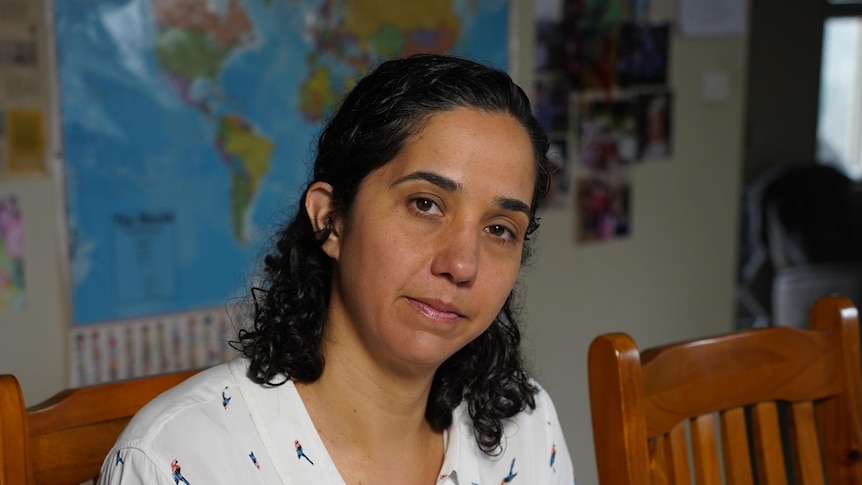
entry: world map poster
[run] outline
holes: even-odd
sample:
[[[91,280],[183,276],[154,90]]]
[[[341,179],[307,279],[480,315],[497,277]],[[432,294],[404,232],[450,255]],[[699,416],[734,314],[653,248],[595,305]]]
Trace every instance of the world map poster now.
[[[509,0],[62,0],[53,4],[58,57],[60,122],[65,166],[73,325],[80,326],[223,306],[229,299],[246,294],[249,274],[277,225],[290,214],[313,161],[313,142],[328,111],[354,81],[384,59],[422,51],[452,53],[506,69]]]

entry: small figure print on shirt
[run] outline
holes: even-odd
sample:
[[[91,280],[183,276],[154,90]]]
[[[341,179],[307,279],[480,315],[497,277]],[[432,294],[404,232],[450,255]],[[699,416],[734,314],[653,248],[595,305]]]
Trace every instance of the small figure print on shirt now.
[[[298,459],[305,458],[311,465],[315,465],[314,464],[305,454],[303,450],[302,446],[298,440],[294,440],[294,445],[297,453],[297,457]]]
[[[250,452],[249,455],[248,455],[251,460],[257,469],[260,470],[260,465],[257,460],[253,452]]]
[[[171,461],[171,475],[176,485],[177,485],[181,482],[187,485],[191,484],[183,476],[181,472],[181,468],[176,459]]]
[[[553,471],[556,472],[556,470],[554,466],[556,457],[556,448],[555,444],[552,444],[550,459],[550,466]]]
[[[116,454],[115,460],[115,464],[124,464],[124,461],[120,454],[120,453],[119,449]]]
[[[231,396],[226,396],[225,392],[228,388],[228,386],[225,386],[221,393],[222,400],[222,404],[224,409],[227,409],[229,403],[231,399]]]
[[[510,467],[509,474],[501,480],[501,485],[512,483],[513,479],[517,476],[517,472],[514,472],[515,458],[513,458]]]

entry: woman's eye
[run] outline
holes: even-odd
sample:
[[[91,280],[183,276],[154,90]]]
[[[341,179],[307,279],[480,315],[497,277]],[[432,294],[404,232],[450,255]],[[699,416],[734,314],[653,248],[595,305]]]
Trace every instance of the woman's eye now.
[[[425,214],[436,214],[441,212],[438,206],[435,202],[430,199],[421,197],[413,199],[412,203],[418,212]]]
[[[487,227],[485,230],[493,236],[503,239],[516,239],[515,232],[503,225],[499,224],[495,224]]]

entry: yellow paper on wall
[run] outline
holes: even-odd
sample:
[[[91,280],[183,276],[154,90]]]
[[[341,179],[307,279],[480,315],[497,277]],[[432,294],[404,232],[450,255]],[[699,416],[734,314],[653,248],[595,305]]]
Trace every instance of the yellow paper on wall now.
[[[22,173],[43,172],[45,169],[46,139],[44,125],[43,111],[36,109],[7,110],[7,153],[9,173]]]

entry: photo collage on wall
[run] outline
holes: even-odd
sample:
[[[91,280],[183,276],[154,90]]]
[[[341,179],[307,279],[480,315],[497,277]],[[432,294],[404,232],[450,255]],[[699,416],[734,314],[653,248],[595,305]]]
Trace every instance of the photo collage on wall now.
[[[648,20],[649,5],[647,0],[539,0],[536,5],[536,33],[534,101],[537,118],[549,134],[551,145],[549,159],[553,173],[551,194],[545,203],[545,208],[561,207],[572,199],[575,209],[575,242],[580,243],[614,240],[631,235],[632,195],[630,171],[632,166],[649,161],[667,160],[672,154],[672,94],[668,86],[668,71],[670,32],[669,23]]]

